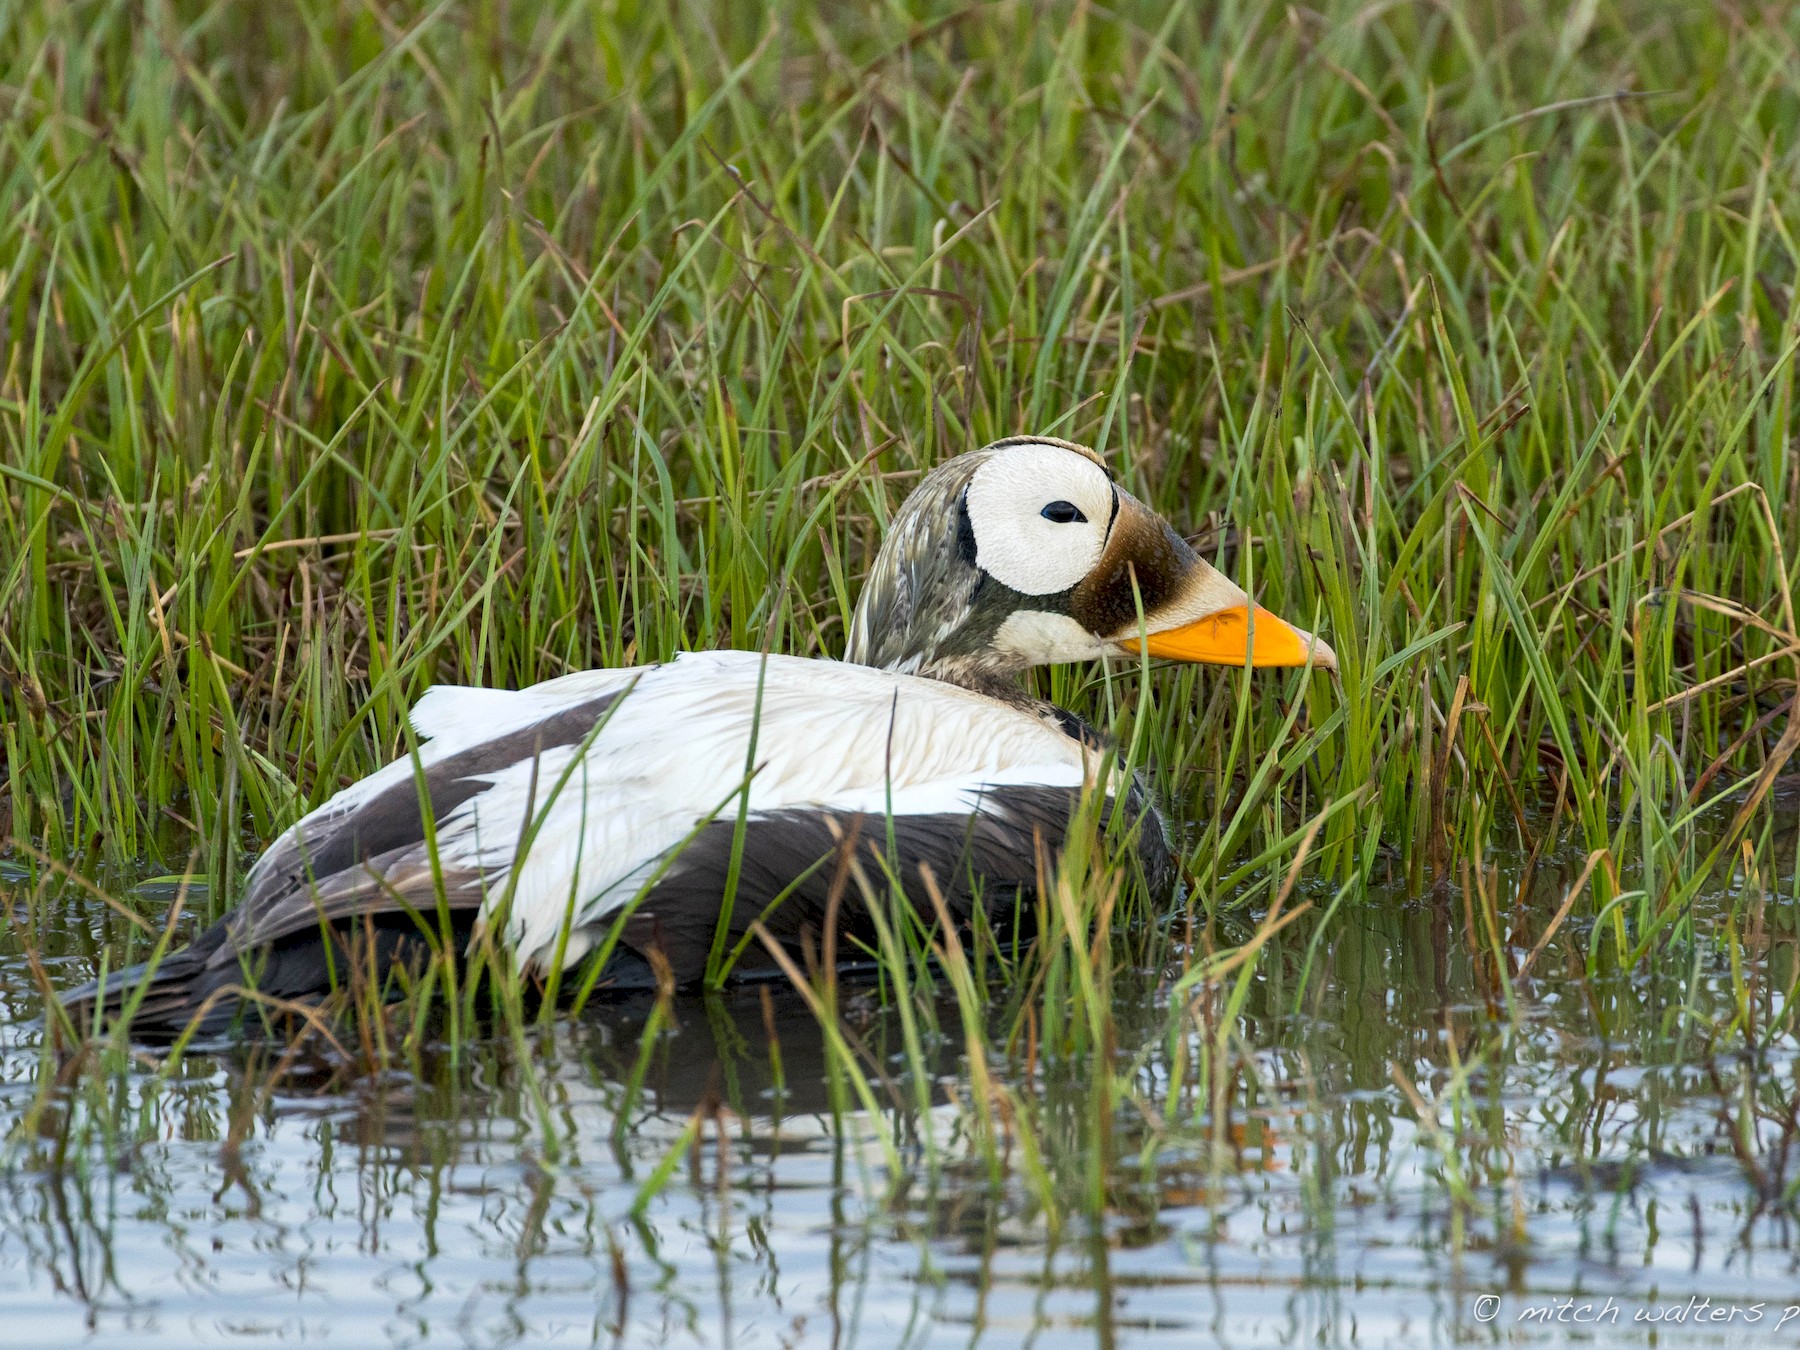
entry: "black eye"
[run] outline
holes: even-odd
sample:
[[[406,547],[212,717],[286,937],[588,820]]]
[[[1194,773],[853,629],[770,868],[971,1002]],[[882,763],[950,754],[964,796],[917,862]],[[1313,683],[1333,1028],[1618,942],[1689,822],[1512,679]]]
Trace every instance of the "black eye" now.
[[[1055,523],[1084,523],[1088,520],[1083,512],[1073,504],[1064,500],[1056,500],[1044,506],[1040,514],[1046,519]]]

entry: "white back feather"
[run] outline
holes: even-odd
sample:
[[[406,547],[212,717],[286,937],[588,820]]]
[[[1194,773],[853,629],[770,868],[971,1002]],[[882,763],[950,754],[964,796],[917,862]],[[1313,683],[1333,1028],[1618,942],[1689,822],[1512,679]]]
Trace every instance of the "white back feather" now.
[[[1079,788],[1098,768],[1095,753],[1030,713],[945,683],[836,662],[742,652],[689,654],[666,666],[582,673],[513,693],[448,688],[431,690],[414,715],[415,730],[467,746],[476,726],[492,737],[611,690],[625,691],[577,764],[575,745],[546,752],[535,767],[529,759],[487,776],[494,785],[437,823],[445,863],[476,866],[501,879],[491,888],[496,896],[513,888],[506,935],[522,965],[542,965],[551,956],[565,921],[572,929],[564,960],[579,959],[608,915],[629,902],[666,856],[708,819],[734,817],[756,733],[748,806],[753,813],[801,807],[902,814],[970,811],[986,787],[1013,783]],[[512,855],[529,820],[539,827],[522,865]]]

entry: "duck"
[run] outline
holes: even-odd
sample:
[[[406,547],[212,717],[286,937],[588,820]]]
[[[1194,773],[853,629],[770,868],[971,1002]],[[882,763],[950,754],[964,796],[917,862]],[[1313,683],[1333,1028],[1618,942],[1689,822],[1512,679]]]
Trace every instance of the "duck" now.
[[[1116,751],[1079,717],[1027,692],[1022,677],[1035,666],[1120,659],[1336,670],[1336,657],[1325,641],[1269,612],[1193,550],[1168,522],[1124,489],[1093,449],[1048,435],[1019,435],[947,459],[924,476],[896,513],[857,601],[841,661],[737,649],[686,653],[660,664],[580,671],[520,689],[430,687],[408,712],[416,746],[303,816],[269,845],[247,875],[240,904],[182,948],[74,991],[64,1002],[82,1018],[128,1019],[135,1039],[228,1030],[250,1006],[323,1004],[354,963],[379,978],[441,943],[445,918],[464,948],[480,933],[501,946],[522,974],[544,980],[604,951],[601,987],[688,986],[719,975],[721,950],[739,955],[732,979],[768,975],[781,947],[800,954],[835,906],[852,937],[861,906],[842,902],[846,865],[895,888],[928,924],[940,905],[967,923],[977,907],[1013,914],[1058,854],[1084,792],[1119,811],[1146,885],[1169,891],[1177,874],[1166,823],[1142,774],[1122,771]]]

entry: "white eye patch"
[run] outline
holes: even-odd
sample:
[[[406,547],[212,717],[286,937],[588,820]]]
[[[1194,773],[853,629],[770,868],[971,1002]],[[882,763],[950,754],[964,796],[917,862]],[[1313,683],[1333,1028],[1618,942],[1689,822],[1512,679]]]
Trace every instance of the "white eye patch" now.
[[[1071,589],[1096,566],[1103,552],[1113,510],[1113,489],[1104,469],[1083,456],[1050,444],[1026,442],[1001,450],[974,472],[965,494],[977,555],[977,565],[1007,587],[1026,595],[1048,595]]]

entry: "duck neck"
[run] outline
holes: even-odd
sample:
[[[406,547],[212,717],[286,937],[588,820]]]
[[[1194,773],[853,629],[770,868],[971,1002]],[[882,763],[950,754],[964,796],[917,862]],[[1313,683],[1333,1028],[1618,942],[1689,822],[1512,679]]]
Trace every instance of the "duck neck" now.
[[[887,668],[941,681],[1014,706],[1034,707],[1041,701],[1025,691],[1020,682],[1025,668],[1013,661],[995,659],[999,654],[981,653],[970,655],[939,655]]]
[[[900,616],[871,614],[865,606],[858,607],[844,658],[848,662],[907,675],[937,680],[1010,703],[1031,702],[1019,684],[1026,665],[1010,653],[978,648],[971,650],[957,641],[958,633],[943,633],[936,624],[893,620]]]

